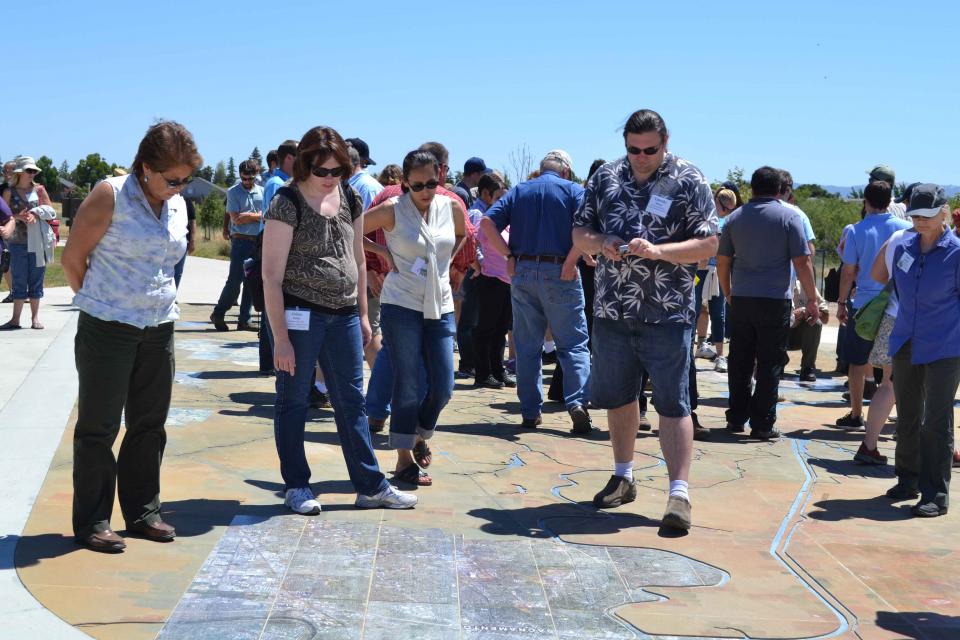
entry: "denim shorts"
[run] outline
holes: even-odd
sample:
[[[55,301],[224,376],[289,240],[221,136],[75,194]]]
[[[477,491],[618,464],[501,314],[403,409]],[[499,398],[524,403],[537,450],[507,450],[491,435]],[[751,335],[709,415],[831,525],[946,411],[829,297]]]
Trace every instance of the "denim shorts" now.
[[[642,390],[641,379],[644,371],[649,372],[653,390],[653,405],[660,416],[671,418],[681,418],[690,415],[689,374],[691,351],[691,326],[676,323],[652,324],[631,320],[615,320],[595,318],[592,337],[593,363],[591,375],[590,399],[595,408],[614,409],[636,402]]]
[[[856,333],[854,317],[858,309],[851,309],[848,318],[847,324],[848,328],[846,334],[844,344],[844,360],[849,364],[860,366],[868,364],[869,357],[873,348],[874,341],[870,340],[865,340]]]
[[[9,248],[11,255],[11,262],[10,269],[12,280],[12,295],[14,300],[38,300],[44,297],[44,286],[45,267],[36,267],[36,253],[28,252],[26,244],[10,244]]]

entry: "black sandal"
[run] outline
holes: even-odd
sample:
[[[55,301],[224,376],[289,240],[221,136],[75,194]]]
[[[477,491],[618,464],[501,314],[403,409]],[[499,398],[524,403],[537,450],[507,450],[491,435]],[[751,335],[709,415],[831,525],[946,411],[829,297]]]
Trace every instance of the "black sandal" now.
[[[410,485],[417,486],[428,486],[432,485],[432,479],[429,475],[422,471],[416,463],[414,463],[395,473],[394,477],[396,481]]]
[[[429,467],[432,462],[432,452],[425,440],[421,440],[416,443],[412,451],[415,459],[418,465],[423,468]]]

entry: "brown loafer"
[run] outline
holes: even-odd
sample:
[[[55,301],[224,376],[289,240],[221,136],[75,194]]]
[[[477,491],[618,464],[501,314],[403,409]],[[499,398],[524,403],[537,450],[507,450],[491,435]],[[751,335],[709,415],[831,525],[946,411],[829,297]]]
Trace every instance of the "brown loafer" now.
[[[670,496],[668,499],[668,504],[661,522],[662,526],[667,528],[687,531],[691,526],[691,504],[686,500],[677,496]]]
[[[149,523],[144,522],[136,523],[127,523],[127,532],[153,541],[164,542],[168,542],[174,540],[176,533],[175,528],[159,519],[157,519]]]
[[[110,529],[93,533],[82,539],[77,540],[78,543],[94,551],[105,553],[120,553],[125,549],[126,545],[123,539]]]

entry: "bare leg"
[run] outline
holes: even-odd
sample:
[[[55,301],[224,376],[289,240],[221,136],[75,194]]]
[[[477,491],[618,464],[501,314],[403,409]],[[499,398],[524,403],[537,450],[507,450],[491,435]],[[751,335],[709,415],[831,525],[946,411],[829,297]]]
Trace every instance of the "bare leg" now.
[[[659,435],[661,447],[666,463],[670,480],[677,480],[688,481],[693,449],[693,423],[690,416],[679,418],[669,418],[661,416],[660,421]]]
[[[508,333],[508,359],[515,360],[516,356],[515,345],[514,343],[513,332],[511,329]]]
[[[708,321],[708,315],[706,311],[706,306],[702,306],[698,315],[697,324],[697,343],[705,341],[707,335]]]
[[[848,374],[848,384],[850,396],[851,408],[851,412],[854,417],[862,417],[864,388],[866,373],[869,367],[868,365],[856,365],[850,364]]]
[[[24,304],[24,300],[13,300],[13,311],[11,321],[14,324],[20,324],[20,319],[22,311]]]
[[[864,444],[868,449],[873,450],[877,448],[879,435],[891,412],[895,401],[893,386],[891,375],[892,367],[883,367],[883,380],[872,399],[869,407]]]
[[[415,463],[412,450],[408,449],[397,449],[397,464],[395,470],[397,472]]]
[[[618,463],[625,463],[633,461],[639,422],[639,408],[637,402],[632,402],[626,405],[608,411],[608,425],[614,453],[614,460]],[[691,439],[692,437],[692,425],[691,427]]]
[[[31,299],[30,302],[31,314],[32,322],[39,322],[39,315],[40,299]]]
[[[373,369],[376,359],[382,345],[382,335],[374,335],[368,344],[364,348],[364,357],[370,369]]]

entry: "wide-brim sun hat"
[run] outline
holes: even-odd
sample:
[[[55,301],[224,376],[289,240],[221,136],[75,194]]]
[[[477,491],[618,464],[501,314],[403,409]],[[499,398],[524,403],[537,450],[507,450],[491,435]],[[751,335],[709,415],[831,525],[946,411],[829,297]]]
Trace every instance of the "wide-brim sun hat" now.
[[[33,158],[29,156],[22,156],[17,159],[13,171],[15,173],[21,173],[28,170],[33,170],[40,172],[41,170],[36,164]]]

